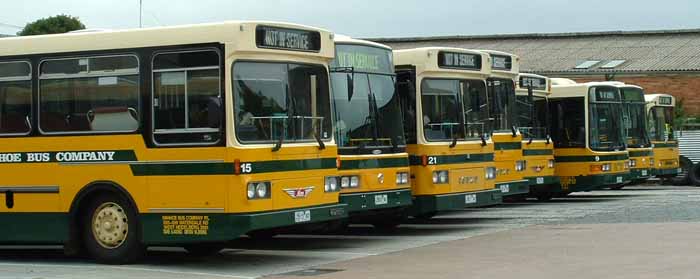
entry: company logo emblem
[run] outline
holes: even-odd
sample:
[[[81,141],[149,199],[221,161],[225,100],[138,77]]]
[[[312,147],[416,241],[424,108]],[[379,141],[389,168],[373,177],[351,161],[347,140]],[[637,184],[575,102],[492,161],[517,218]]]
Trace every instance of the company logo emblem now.
[[[384,182],[384,177],[383,173],[379,173],[377,176],[378,182],[381,184],[385,183]]]
[[[312,192],[314,188],[313,186],[309,186],[309,187],[290,189],[283,189],[283,191],[287,193],[290,197],[295,198],[293,199],[305,198]]]

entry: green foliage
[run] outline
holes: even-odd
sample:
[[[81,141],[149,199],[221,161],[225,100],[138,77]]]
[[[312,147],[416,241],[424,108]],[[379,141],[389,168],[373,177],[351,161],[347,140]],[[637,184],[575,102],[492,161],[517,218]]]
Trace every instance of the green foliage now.
[[[674,126],[678,128],[679,127],[680,127],[685,123],[686,123],[688,119],[688,115],[686,113],[683,105],[684,101],[684,100],[680,98],[676,100],[674,111]]]
[[[17,35],[23,36],[64,33],[77,30],[85,29],[85,26],[78,18],[67,15],[59,15],[51,17],[43,18],[27,24]]]

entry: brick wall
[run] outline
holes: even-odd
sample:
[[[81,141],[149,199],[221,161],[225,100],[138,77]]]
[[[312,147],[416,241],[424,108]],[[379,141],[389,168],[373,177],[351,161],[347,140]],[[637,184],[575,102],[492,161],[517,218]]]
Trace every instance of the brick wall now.
[[[685,110],[688,115],[696,115],[700,116],[700,74],[688,74],[676,75],[660,74],[655,75],[615,76],[614,80],[636,85],[643,87],[646,93],[665,93],[670,94],[678,99],[682,99]],[[585,77],[578,76],[574,77],[568,77],[578,82],[597,81],[605,81],[605,76],[587,76]]]

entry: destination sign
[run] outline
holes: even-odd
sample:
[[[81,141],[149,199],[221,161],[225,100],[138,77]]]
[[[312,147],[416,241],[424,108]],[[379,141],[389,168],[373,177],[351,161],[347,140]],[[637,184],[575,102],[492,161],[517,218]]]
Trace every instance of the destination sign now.
[[[321,43],[320,32],[285,28],[266,26],[258,26],[256,30],[256,43],[259,48],[270,48],[299,51],[320,51]]]
[[[672,101],[673,101],[672,97],[665,96],[661,96],[660,98],[659,96],[659,104],[662,105],[672,105]]]
[[[511,70],[512,68],[512,57],[510,56],[496,55],[491,55],[492,59],[492,69],[501,70]]]
[[[527,89],[531,85],[533,90],[547,90],[546,86],[546,79],[544,78],[521,76],[520,79],[520,87]]]
[[[392,55],[390,50],[381,48],[356,45],[342,45],[336,44],[336,58],[331,63],[332,67],[352,67],[355,71],[368,72],[393,73]]]
[[[471,70],[480,70],[482,65],[481,56],[477,54],[473,54],[450,52],[439,52],[438,57],[438,66],[442,68],[462,69]]]
[[[621,91],[623,100],[625,101],[634,102],[644,102],[644,96],[642,90],[641,90],[637,88],[623,88]]]
[[[619,96],[618,91],[613,88],[602,88],[598,87],[600,88],[595,88],[593,94],[593,101],[619,101]]]

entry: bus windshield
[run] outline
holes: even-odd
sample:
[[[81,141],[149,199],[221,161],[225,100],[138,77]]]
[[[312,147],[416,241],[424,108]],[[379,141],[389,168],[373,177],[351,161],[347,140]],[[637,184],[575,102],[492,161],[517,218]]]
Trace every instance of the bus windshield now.
[[[459,96],[460,92],[460,80],[444,79],[426,79],[422,81],[421,96],[423,117],[422,118],[425,138],[429,141],[446,141],[454,138],[461,139],[465,138],[464,130],[460,127],[463,123],[462,113],[463,109]]]
[[[623,103],[623,118],[624,128],[627,146],[635,148],[647,147],[650,145],[648,136],[646,132],[645,110],[646,106],[644,99],[643,91],[638,88],[622,88],[621,91]]]
[[[619,92],[617,88],[609,87],[594,87],[590,89],[589,106],[589,145],[592,150],[599,151],[603,151],[624,150],[625,145],[623,140],[621,122],[622,118],[620,113],[622,108],[621,105]]]
[[[330,96],[328,90],[328,78],[326,68],[320,65],[295,64],[289,63],[242,62],[236,62],[233,67],[234,111],[237,137],[243,143],[305,142],[317,139],[327,140],[331,138]]]
[[[336,133],[340,153],[362,153],[373,152],[378,149],[385,153],[403,151],[393,148],[405,146],[401,112],[398,97],[396,93],[391,50],[357,45],[336,45],[336,59],[332,62],[331,79],[336,117]],[[347,87],[352,81],[352,91]]]
[[[547,135],[546,125],[547,99],[539,96],[533,96],[533,100],[531,102],[528,96],[517,96],[516,99],[517,106],[522,108],[518,110],[518,119],[519,129],[524,138],[529,139],[545,139]]]
[[[510,131],[515,124],[515,90],[514,81],[508,79],[488,78],[489,90],[488,92],[490,115],[493,121],[492,127],[494,131]]]
[[[657,141],[661,141],[674,140],[673,129],[673,117],[674,113],[673,111],[673,107],[668,107],[656,106],[651,108],[648,119],[649,119],[649,136],[652,140]]]

